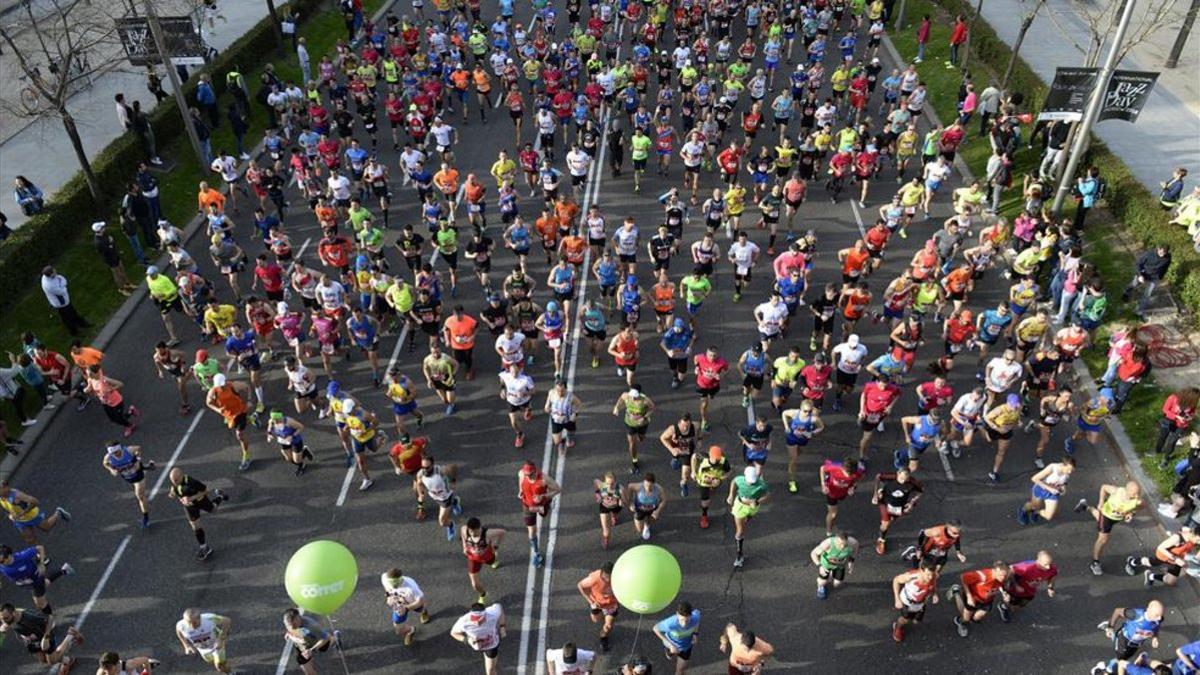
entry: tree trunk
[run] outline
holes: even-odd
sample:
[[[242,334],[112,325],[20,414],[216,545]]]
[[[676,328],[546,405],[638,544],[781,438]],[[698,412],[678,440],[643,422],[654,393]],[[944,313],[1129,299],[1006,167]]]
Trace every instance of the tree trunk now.
[[[94,203],[98,205],[103,203],[103,197],[99,183],[85,151],[73,116],[64,108],[60,108],[59,114],[66,132],[74,150]]]
[[[1014,43],[1010,57],[1000,85],[1002,91],[1006,90],[1010,78],[1015,66],[1022,45],[1027,33],[1031,26],[1039,9],[1045,3],[1039,2],[1035,6],[1033,10],[1024,17],[1020,27],[1018,35]]]
[[[275,29],[275,33],[277,40],[282,40],[283,36],[281,22],[275,4],[274,0],[266,0],[269,16],[271,19]]]

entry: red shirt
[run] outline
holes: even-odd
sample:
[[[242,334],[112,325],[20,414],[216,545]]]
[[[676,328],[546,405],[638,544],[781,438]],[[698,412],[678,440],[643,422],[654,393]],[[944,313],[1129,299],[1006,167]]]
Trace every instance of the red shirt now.
[[[254,273],[257,278],[262,281],[265,290],[269,292],[276,292],[282,290],[283,286],[283,270],[281,266],[271,263],[255,266]]]
[[[923,384],[918,387],[918,394],[928,408],[942,406],[949,404],[953,397],[953,388],[948,384],[940,388],[936,387],[935,382],[931,381]]]
[[[887,243],[890,236],[890,231],[885,227],[873,227],[864,235],[864,240],[869,250],[878,252],[882,250]]]
[[[846,497],[853,486],[865,473],[861,464],[856,466],[853,471],[848,471],[844,464],[826,459],[823,465],[825,472],[825,484],[830,499],[841,499]]]
[[[864,412],[869,413],[881,413],[895,402],[901,394],[901,389],[897,386],[892,384],[888,384],[881,390],[876,383],[870,383],[864,389],[863,399],[864,401]]]
[[[1148,369],[1148,362],[1136,360],[1131,358],[1127,358],[1120,363],[1117,369],[1117,375],[1120,380],[1125,382],[1136,383],[1145,375]]]
[[[988,569],[965,572],[961,576],[961,582],[962,586],[976,603],[985,604],[1001,589],[1003,583],[995,579],[995,569]]]
[[[729,363],[723,358],[719,356],[715,359],[710,359],[707,354],[701,354],[694,357],[694,363],[696,367],[696,379],[697,387],[702,388],[713,388],[719,386],[720,379],[720,375],[729,369]]]
[[[965,137],[965,131],[960,127],[956,127],[952,127],[944,131],[940,138],[941,144],[947,149],[952,150],[956,150],[963,141]]]
[[[1195,408],[1184,409],[1180,405],[1179,400],[1176,394],[1171,394],[1166,400],[1162,407],[1163,415],[1178,429],[1184,429],[1188,427],[1196,412]]]
[[[1027,598],[1032,598],[1036,595],[1037,587],[1054,579],[1058,572],[1057,567],[1052,563],[1048,569],[1043,569],[1038,566],[1035,560],[1030,560],[1011,565],[1011,579],[1010,592],[1014,597]]]
[[[962,344],[972,336],[975,332],[975,326],[970,322],[966,322],[958,320],[952,320],[947,323],[946,336],[947,341],[953,344]]]
[[[827,364],[823,366],[819,367],[814,364],[809,364],[802,369],[801,376],[804,380],[805,384],[802,395],[806,398],[815,400],[819,399],[823,399],[826,390],[825,387],[832,373],[832,366]]]

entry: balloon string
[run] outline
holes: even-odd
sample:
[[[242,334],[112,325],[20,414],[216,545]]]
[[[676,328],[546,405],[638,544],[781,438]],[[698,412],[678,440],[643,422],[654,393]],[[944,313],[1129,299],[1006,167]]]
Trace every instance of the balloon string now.
[[[634,654],[635,654],[638,640],[642,626],[644,615],[638,614],[638,624],[628,657],[627,656],[626,662],[632,661]]]
[[[350,675],[346,658],[345,653],[341,646],[341,640],[337,639],[336,632],[333,625],[334,621],[332,615],[325,615],[331,632],[334,636],[336,649],[343,667],[344,675]]]

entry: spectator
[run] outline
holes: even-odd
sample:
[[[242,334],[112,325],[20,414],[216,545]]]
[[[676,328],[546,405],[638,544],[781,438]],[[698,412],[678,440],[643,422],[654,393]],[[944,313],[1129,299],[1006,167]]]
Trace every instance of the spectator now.
[[[1182,196],[1184,187],[1184,179],[1189,174],[1186,168],[1180,167],[1175,170],[1170,181],[1160,183],[1161,188],[1159,197],[1162,207],[1168,210],[1177,206]]]
[[[1043,137],[1045,144],[1045,153],[1039,168],[1039,177],[1044,181],[1053,180],[1058,172],[1058,165],[1063,155],[1069,131],[1070,125],[1063,121],[1055,120],[1050,123],[1043,132]]]
[[[306,38],[300,37],[296,44],[296,50],[298,59],[302,74],[302,80],[306,85],[311,78],[311,65],[310,56],[306,44]]]
[[[989,211],[993,213],[997,212],[1004,190],[1011,185],[1013,177],[1012,162],[1007,153],[994,151],[986,166],[986,178],[991,197]]]
[[[146,162],[139,162],[134,179],[139,186],[142,196],[146,198],[150,206],[152,217],[157,220],[162,218],[161,204],[159,198],[159,184],[158,180],[150,171]]]
[[[1144,285],[1145,290],[1137,305],[1135,312],[1140,318],[1144,319],[1149,300],[1155,288],[1165,276],[1171,266],[1171,255],[1168,245],[1159,245],[1154,250],[1144,252],[1138,259],[1134,276],[1122,293],[1122,301],[1128,301],[1138,287]]]
[[[155,249],[160,247],[158,240],[155,226],[157,221],[152,214],[149,201],[141,193],[140,186],[135,182],[130,182],[127,186],[127,192],[121,203],[122,226],[128,236],[131,230],[136,234],[140,232],[145,247]],[[145,255],[143,251],[141,263],[144,264]]]
[[[147,65],[147,90],[154,95],[157,103],[161,103],[164,99],[169,98],[163,87],[161,78],[157,73],[154,65]]]
[[[159,165],[164,164],[157,154],[155,138],[152,126],[147,116],[141,109],[140,101],[134,99],[131,109],[131,127],[142,142],[144,150],[152,164]]]
[[[980,129],[979,134],[982,136],[988,134],[989,130],[988,126],[990,121],[995,118],[999,110],[1001,96],[1001,92],[996,86],[993,80],[978,97],[978,110],[980,114]]]
[[[18,175],[14,180],[14,199],[26,216],[31,216],[41,212],[44,208],[44,196],[41,190],[23,175]]]
[[[212,163],[211,134],[210,127],[204,122],[199,110],[191,107],[190,111],[192,123],[201,146],[202,151],[204,155],[203,160],[206,165]]]
[[[115,104],[115,110],[117,119],[123,129],[127,131],[132,129],[132,111],[129,105],[125,101],[124,93],[118,93],[114,96]]]
[[[965,88],[965,93],[959,107],[959,124],[966,127],[970,119],[973,115],[978,107],[979,101],[978,95],[976,94],[974,84],[968,83]]]
[[[78,314],[71,303],[67,279],[56,272],[52,266],[47,266],[43,269],[41,283],[42,289],[51,307],[56,310],[68,331],[73,336],[78,335],[81,330],[92,325]]]
[[[42,401],[43,409],[48,410],[52,409],[56,406],[50,402],[50,391],[45,376],[34,362],[30,354],[23,352],[18,356],[9,351],[7,355],[12,366],[18,369],[17,376],[21,382],[34,390]]]
[[[214,129],[219,127],[220,117],[217,105],[217,96],[211,84],[210,79],[208,74],[200,74],[195,94],[196,101],[201,110],[207,115],[209,122]]]
[[[129,283],[115,240],[106,232],[106,224],[102,221],[97,221],[91,226],[94,233],[93,242],[103,262],[110,270],[118,291],[123,295],[129,296],[134,286]]]
[[[931,31],[931,20],[929,15],[925,14],[920,23],[917,32],[918,53],[913,63],[920,63],[924,61],[925,49],[929,39]]]
[[[243,76],[241,72],[240,65],[235,64],[226,75],[226,89],[233,97],[244,114],[248,114],[249,110],[249,92]]]
[[[1182,439],[1176,444],[1188,446],[1187,461],[1182,471],[1178,472],[1179,478],[1172,488],[1168,502],[1159,504],[1157,509],[1160,514],[1173,519],[1180,517],[1189,504],[1194,505],[1189,520],[1189,525],[1196,527],[1200,526],[1200,434],[1192,431],[1186,439]],[[1164,466],[1169,466],[1169,453],[1163,457]]]
[[[957,66],[959,49],[967,40],[968,30],[964,17],[961,14],[956,16],[949,40],[949,60],[944,64],[948,69]]]
[[[1074,190],[1077,202],[1077,208],[1073,221],[1074,226],[1082,232],[1087,214],[1101,196],[1103,183],[1099,175],[1099,170],[1097,166],[1092,166],[1087,169],[1084,176],[1078,178]]]
[[[0,401],[10,401],[22,426],[28,427],[36,424],[36,419],[28,417],[25,411],[26,390],[16,379],[21,369],[15,365],[10,367],[0,367]]]
[[[0,242],[5,240],[13,233],[12,229],[7,226],[7,215],[0,211]]]
[[[1155,454],[1163,456],[1161,460],[1164,466],[1169,465],[1176,441],[1187,432],[1196,415],[1197,405],[1200,400],[1200,389],[1189,387],[1175,392],[1168,396],[1162,407],[1162,416],[1159,421],[1159,431],[1154,450]]]
[[[1148,349],[1145,345],[1136,344],[1131,352],[1118,365],[1116,373],[1115,402],[1112,412],[1116,415],[1122,411],[1135,385],[1144,379],[1150,372],[1152,368],[1148,355]]]
[[[241,160],[249,160],[250,156],[246,151],[244,145],[245,136],[249,129],[249,123],[243,110],[237,103],[230,103],[227,110],[227,116],[231,125],[231,129],[235,137],[237,151]]]
[[[1098,327],[1103,316],[1106,311],[1108,302],[1107,296],[1103,288],[1103,283],[1099,276],[1094,276],[1089,280],[1080,293],[1075,312],[1075,319],[1078,324],[1090,333]]]
[[[299,13],[289,10],[289,13],[283,17],[280,25],[283,36],[291,41],[293,49],[298,49],[299,41],[303,41],[304,38],[298,38],[298,34],[297,30],[299,18]]]

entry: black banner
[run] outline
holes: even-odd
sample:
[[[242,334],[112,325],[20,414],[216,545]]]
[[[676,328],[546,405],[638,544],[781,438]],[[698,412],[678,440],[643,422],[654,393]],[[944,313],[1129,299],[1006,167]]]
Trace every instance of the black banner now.
[[[1152,72],[1116,70],[1110,80],[1099,116],[1100,121],[1108,119],[1119,119],[1131,122],[1136,121],[1150,94],[1159,73]]]
[[[1077,121],[1081,120],[1090,95],[1095,86],[1098,69],[1092,68],[1068,68],[1058,67],[1056,71],[1055,77],[1037,120],[1048,120]]]
[[[158,21],[162,29],[165,43],[171,55],[172,63],[186,65],[203,65],[207,50],[204,41],[194,25],[191,17],[160,17]],[[131,65],[140,66],[161,64],[163,60],[158,50],[146,17],[135,16],[116,19],[116,28]]]

